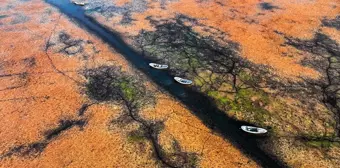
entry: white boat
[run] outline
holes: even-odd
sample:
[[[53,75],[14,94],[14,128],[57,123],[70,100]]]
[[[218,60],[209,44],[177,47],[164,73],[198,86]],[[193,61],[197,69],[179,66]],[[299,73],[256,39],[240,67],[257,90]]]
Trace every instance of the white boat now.
[[[149,67],[150,66],[156,69],[167,69],[168,67],[168,65],[165,65],[153,63],[149,63]]]
[[[250,126],[241,126],[241,129],[246,132],[254,134],[263,134],[267,133],[267,130],[263,128],[256,127]]]
[[[83,6],[86,5],[84,2],[80,2],[72,1],[75,5]]]
[[[192,81],[187,79],[185,79],[178,77],[174,77],[174,81],[175,80],[180,83],[185,85],[189,85],[192,84]]]

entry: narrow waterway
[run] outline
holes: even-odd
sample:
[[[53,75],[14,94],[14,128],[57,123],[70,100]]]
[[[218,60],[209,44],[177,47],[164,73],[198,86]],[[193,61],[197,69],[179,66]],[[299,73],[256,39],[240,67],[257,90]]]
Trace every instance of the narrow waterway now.
[[[150,68],[148,64],[151,60],[147,59],[137,52],[124,42],[118,34],[107,29],[91,18],[85,15],[85,11],[82,7],[74,5],[68,0],[44,0],[48,3],[56,7],[63,13],[72,19],[83,28],[101,39],[112,47],[123,56],[134,66],[143,72],[155,83],[184,104],[211,129],[230,141],[243,152],[255,160],[263,167],[268,167],[273,168],[280,167],[284,167],[283,163],[273,156],[271,156],[259,148],[257,142],[267,137],[250,136],[239,129],[244,123],[236,121],[230,118],[222,111],[218,110],[213,102],[206,96],[178,83],[174,82],[173,77],[167,71],[163,71]]]

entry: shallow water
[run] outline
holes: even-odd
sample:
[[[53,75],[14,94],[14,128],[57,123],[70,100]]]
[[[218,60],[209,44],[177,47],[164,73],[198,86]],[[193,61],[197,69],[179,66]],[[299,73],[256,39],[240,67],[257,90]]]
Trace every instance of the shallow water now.
[[[123,56],[134,66],[143,72],[154,82],[160,87],[176,98],[184,104],[199,118],[210,128],[219,133],[224,137],[228,139],[242,151],[254,159],[261,165],[264,167],[283,167],[283,164],[275,158],[271,157],[258,147],[257,140],[262,139],[267,137],[260,137],[248,135],[239,129],[241,125],[246,123],[236,121],[230,118],[222,111],[218,110],[213,102],[209,98],[202,94],[191,89],[190,87],[179,84],[173,80],[173,76],[167,71],[150,68],[148,64],[152,61],[144,57],[134,50],[121,39],[119,35],[107,29],[91,18],[86,16],[86,12],[82,7],[75,5],[68,0],[46,0],[46,2],[58,8],[63,13],[70,17],[81,26],[87,30],[100,38],[107,43]]]

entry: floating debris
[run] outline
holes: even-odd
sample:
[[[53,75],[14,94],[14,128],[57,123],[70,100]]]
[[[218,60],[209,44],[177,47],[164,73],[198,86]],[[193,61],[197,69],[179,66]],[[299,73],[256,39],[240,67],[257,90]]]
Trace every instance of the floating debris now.
[[[187,79],[185,79],[178,77],[174,77],[174,81],[175,80],[180,83],[185,85],[189,85],[192,84],[192,81]]]
[[[156,69],[167,69],[168,67],[168,65],[165,65],[153,63],[149,63],[149,67],[150,66]]]

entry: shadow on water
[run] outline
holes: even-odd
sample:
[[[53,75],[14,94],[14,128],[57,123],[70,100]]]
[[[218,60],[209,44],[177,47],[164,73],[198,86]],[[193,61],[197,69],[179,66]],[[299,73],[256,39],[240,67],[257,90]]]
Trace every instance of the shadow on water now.
[[[167,91],[183,103],[211,129],[220,133],[224,137],[231,141],[236,146],[246,154],[255,160],[264,167],[268,167],[272,168],[277,167],[285,167],[285,165],[273,156],[271,156],[259,148],[257,141],[264,137],[257,137],[248,135],[244,133],[239,129],[241,125],[246,124],[229,118],[223,111],[218,110],[214,103],[206,96],[189,88],[174,82],[173,77],[166,71],[161,71],[150,68],[148,64],[150,60],[144,57],[133,49],[121,39],[119,35],[107,29],[91,18],[85,15],[85,11],[80,7],[73,4],[68,0],[46,0],[46,2],[58,8],[63,13],[68,16],[81,26],[100,38],[124,56],[130,63],[143,72],[154,82]]]

